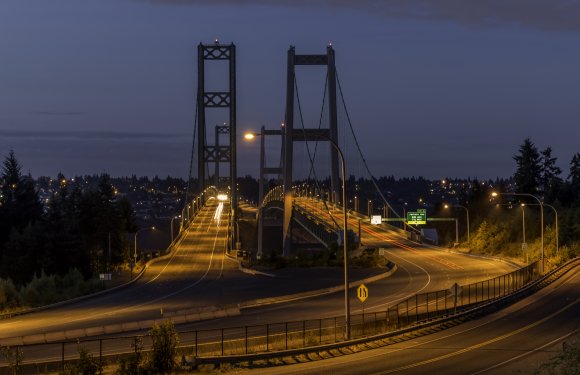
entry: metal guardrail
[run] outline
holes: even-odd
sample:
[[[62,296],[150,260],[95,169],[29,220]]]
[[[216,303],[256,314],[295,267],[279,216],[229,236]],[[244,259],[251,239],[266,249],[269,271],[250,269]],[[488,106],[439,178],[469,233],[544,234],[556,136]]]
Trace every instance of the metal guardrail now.
[[[216,362],[245,358],[254,360],[282,355],[290,351],[299,352],[306,352],[322,346],[330,347],[342,346],[379,335],[387,335],[420,326],[426,322],[457,316],[482,306],[493,304],[529,287],[532,283],[545,280],[547,276],[540,277],[538,261],[518,270],[487,280],[443,290],[417,294],[382,311],[351,315],[351,341],[346,342],[344,338],[345,326],[343,317],[337,317],[224,328],[179,332],[181,355],[192,357],[198,362]],[[22,351],[25,365],[33,365],[32,361],[27,362],[26,353],[43,353],[47,358],[39,362],[60,363],[78,359],[78,348],[83,347],[95,356],[102,359],[106,357],[114,361],[124,354],[134,351],[134,342],[141,342],[145,351],[150,350],[150,338],[146,335],[86,340],[73,340],[42,344],[24,345],[15,348]],[[4,362],[0,362],[0,367],[8,365]],[[35,359],[34,363],[38,365],[39,359]]]

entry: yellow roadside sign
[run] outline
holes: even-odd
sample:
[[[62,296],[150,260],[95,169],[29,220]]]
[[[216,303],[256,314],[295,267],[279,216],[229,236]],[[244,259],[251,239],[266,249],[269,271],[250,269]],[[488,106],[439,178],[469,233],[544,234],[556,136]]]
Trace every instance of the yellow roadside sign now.
[[[363,284],[361,284],[357,289],[357,296],[360,301],[364,303],[367,298],[368,298],[369,294],[368,288]]]

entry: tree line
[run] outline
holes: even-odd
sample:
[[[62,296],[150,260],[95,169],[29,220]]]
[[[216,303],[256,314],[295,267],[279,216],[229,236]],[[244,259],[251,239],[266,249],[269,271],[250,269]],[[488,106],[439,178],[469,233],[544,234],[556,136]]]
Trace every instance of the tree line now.
[[[126,233],[136,231],[136,221],[131,203],[124,197],[116,196],[108,174],[102,174],[97,188],[87,188],[59,174],[57,181],[59,187],[46,202],[41,202],[31,175],[24,175],[20,164],[16,158],[14,152],[10,152],[3,162],[0,178],[0,278],[12,280],[19,287],[30,281],[34,275],[66,275],[73,269],[80,271],[84,278],[89,278],[100,272],[105,272],[129,260],[130,244]]]

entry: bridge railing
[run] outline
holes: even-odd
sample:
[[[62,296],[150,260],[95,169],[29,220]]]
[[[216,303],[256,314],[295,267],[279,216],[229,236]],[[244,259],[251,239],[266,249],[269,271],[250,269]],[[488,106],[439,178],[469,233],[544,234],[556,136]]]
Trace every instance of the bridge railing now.
[[[216,362],[222,359],[242,357],[248,355],[265,355],[305,349],[322,345],[338,344],[344,341],[345,326],[343,316],[335,317],[223,328],[185,331],[179,332],[180,351],[183,356],[195,357],[198,362]],[[382,335],[410,328],[421,323],[445,317],[451,317],[462,312],[484,305],[514,294],[540,277],[538,261],[517,270],[497,277],[478,282],[426,293],[420,293],[392,305],[385,310],[371,311],[351,315],[351,337],[355,340],[371,336]],[[23,365],[32,365],[32,361],[27,361],[26,354],[42,352],[46,354],[52,364],[78,359],[78,348],[84,348],[97,358],[107,357],[115,360],[135,350],[134,343],[140,343],[144,351],[151,350],[151,338],[147,335],[125,337],[103,338],[95,340],[74,340],[32,345],[17,346],[14,350],[20,350],[23,355]],[[5,361],[0,360],[0,368],[8,365]],[[35,365],[39,367],[39,360],[34,360]]]

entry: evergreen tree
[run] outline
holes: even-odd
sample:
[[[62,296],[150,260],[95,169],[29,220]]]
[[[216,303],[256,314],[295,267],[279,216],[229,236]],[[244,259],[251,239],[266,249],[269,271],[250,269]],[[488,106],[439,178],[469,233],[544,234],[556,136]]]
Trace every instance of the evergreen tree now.
[[[577,191],[580,190],[580,153],[575,153],[570,163],[570,171],[568,177],[568,179],[573,189]]]
[[[521,193],[536,194],[539,189],[541,178],[541,174],[540,155],[536,147],[530,139],[526,138],[519,149],[519,154],[513,156],[513,158],[516,162],[517,166],[516,172],[514,174],[514,179],[516,186],[516,192]]]
[[[557,158],[552,156],[552,150],[550,146],[541,152],[542,167],[540,179],[541,185],[541,189],[544,195],[544,199],[548,202],[552,202],[555,198],[563,182],[562,178],[559,175],[563,172],[556,164]]]
[[[30,257],[30,252],[36,252],[39,250],[33,246],[19,246],[16,244],[30,244],[33,242],[28,238],[22,239],[20,238],[26,227],[30,228],[24,233],[28,236],[36,232],[33,227],[41,217],[43,210],[32,180],[31,176],[23,176],[21,173],[21,167],[15,156],[14,151],[11,150],[3,162],[0,187],[0,259],[7,257]],[[7,265],[6,261],[0,260],[3,265],[2,273],[11,267]],[[8,250],[8,243],[10,240],[10,245]]]

